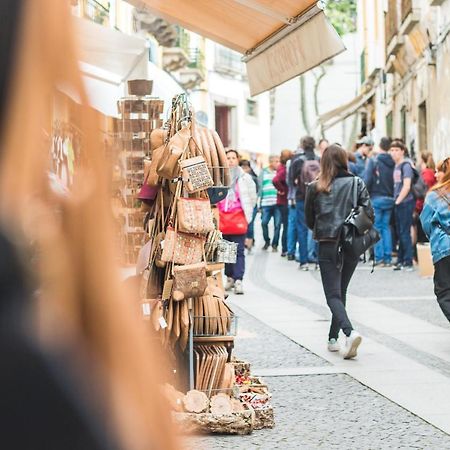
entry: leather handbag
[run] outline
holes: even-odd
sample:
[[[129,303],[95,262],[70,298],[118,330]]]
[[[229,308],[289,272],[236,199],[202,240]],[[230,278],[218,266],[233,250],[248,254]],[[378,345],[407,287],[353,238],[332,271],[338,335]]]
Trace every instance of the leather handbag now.
[[[195,193],[213,186],[213,182],[204,157],[202,156],[191,157],[180,161],[180,163],[182,170],[182,177],[185,189],[190,193]]]
[[[356,259],[380,240],[380,236],[378,232],[373,226],[373,222],[363,207],[358,205],[357,200],[358,196],[357,187],[357,178],[353,178],[352,199],[353,206],[352,210],[344,222],[341,233],[341,247],[345,254]]]
[[[214,186],[207,189],[208,194],[210,203],[213,205],[218,203],[224,199],[226,198],[229,188],[230,187],[220,186]]]
[[[201,262],[203,257],[205,240],[204,238],[185,233],[175,230],[175,228],[169,226],[166,231],[161,258],[162,261],[169,262],[173,262],[177,264],[193,264]]]
[[[189,298],[202,296],[207,288],[206,265],[205,261],[200,263],[181,266],[174,266],[173,271],[174,278],[173,285],[173,292],[182,293],[185,298]]]
[[[247,234],[248,224],[244,212],[242,209],[230,212],[224,212],[220,211],[220,219],[219,228],[221,232],[225,235],[238,235]]]
[[[156,172],[162,178],[171,180],[177,178],[178,178],[180,171],[179,160],[187,148],[191,134],[189,127],[184,127],[175,134],[175,135],[171,137],[165,147],[160,159],[159,159]]]
[[[202,199],[186,198],[180,197],[177,201],[178,227],[180,231],[188,233],[194,233],[205,234],[214,230],[213,215],[212,217],[211,207],[208,199]]]

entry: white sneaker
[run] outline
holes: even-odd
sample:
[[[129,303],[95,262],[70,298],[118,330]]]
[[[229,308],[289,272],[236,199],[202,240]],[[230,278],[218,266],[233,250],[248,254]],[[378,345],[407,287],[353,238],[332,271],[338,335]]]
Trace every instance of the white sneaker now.
[[[360,344],[361,344],[362,338],[360,334],[356,331],[352,329],[351,335],[346,338],[346,342],[344,350],[343,358],[346,359],[351,359],[357,356],[357,350]]]
[[[340,350],[340,346],[338,340],[333,338],[328,341],[328,351],[333,352],[337,352]]]
[[[243,285],[242,280],[236,280],[234,286],[234,292],[236,295],[240,295],[244,294],[243,287]]]
[[[225,290],[228,291],[232,289],[235,285],[235,281],[231,277],[227,277],[227,281],[225,285]]]

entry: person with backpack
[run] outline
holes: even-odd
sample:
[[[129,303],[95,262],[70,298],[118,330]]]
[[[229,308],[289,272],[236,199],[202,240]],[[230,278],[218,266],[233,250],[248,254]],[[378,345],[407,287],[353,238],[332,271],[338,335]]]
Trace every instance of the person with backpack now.
[[[434,290],[439,306],[450,323],[450,156],[438,163],[436,173],[437,184],[432,187],[429,193],[426,197],[423,209],[420,218],[424,231],[430,239],[432,257],[435,270],[434,277]]]
[[[350,162],[349,165],[350,170],[355,176],[363,177],[365,170],[367,158],[372,150],[374,142],[369,136],[364,136],[356,142],[356,150],[354,154],[355,158],[355,162]]]
[[[305,213],[307,226],[313,230],[315,239],[319,242],[318,258],[323,288],[328,305],[332,313],[332,318],[328,338],[328,349],[331,353],[341,350],[337,339],[341,328],[347,338],[343,354],[344,359],[350,359],[355,357],[362,339],[360,334],[354,329],[349,319],[346,309],[346,294],[348,286],[358,263],[358,257],[345,249],[341,251],[341,238],[345,221],[353,209],[358,206],[363,210],[369,221],[373,222],[374,213],[371,204],[370,197],[363,180],[348,171],[348,160],[346,151],[338,145],[332,144],[324,151],[320,164],[321,170],[317,180],[308,185],[305,202]]]
[[[313,137],[309,136],[305,136],[301,139],[300,146],[304,151],[295,155],[290,166],[289,177],[291,185],[295,186],[296,207],[297,217],[297,236],[299,244],[300,254],[300,262],[299,269],[305,271],[309,270],[308,261],[308,228],[305,219],[305,198],[307,185],[316,179],[320,171],[319,157],[315,153],[315,141]]]
[[[393,172],[394,194],[395,205],[394,210],[396,229],[399,241],[398,259],[394,269],[398,271],[404,269],[408,271],[413,271],[413,251],[411,235],[411,227],[413,223],[413,216],[415,205],[415,200],[412,189],[414,179],[417,178],[417,173],[408,158],[408,151],[404,143],[398,140],[394,140],[390,146],[390,153],[395,163],[395,167]]]
[[[386,267],[391,267],[392,251],[392,238],[390,225],[391,217],[394,207],[394,188],[393,175],[395,164],[391,156],[388,152],[390,148],[391,138],[384,137],[380,140],[378,153],[369,159],[363,177],[370,195],[375,214],[375,221],[374,225],[380,234],[380,239],[375,246],[374,250],[375,260],[375,265]]]

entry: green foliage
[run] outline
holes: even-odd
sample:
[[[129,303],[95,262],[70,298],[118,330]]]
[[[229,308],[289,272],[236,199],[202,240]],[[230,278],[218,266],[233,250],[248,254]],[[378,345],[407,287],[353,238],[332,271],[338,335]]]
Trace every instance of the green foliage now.
[[[356,0],[329,0],[326,5],[325,11],[328,18],[339,34],[341,36],[348,33],[354,32],[356,29],[356,23],[357,9]]]

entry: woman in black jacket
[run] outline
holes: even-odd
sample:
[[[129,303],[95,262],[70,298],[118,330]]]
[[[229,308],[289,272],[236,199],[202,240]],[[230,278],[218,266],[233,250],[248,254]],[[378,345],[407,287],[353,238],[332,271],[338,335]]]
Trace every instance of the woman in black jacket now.
[[[308,185],[305,202],[305,214],[308,227],[313,230],[315,240],[319,241],[319,263],[323,286],[328,305],[332,313],[332,319],[329,334],[328,351],[339,351],[338,335],[341,328],[347,337],[344,352],[344,359],[349,359],[355,357],[362,338],[358,332],[354,330],[345,309],[347,287],[359,261],[341,252],[340,245],[341,230],[344,222],[353,208],[352,195],[353,183],[357,182],[358,205],[364,207],[369,217],[373,220],[374,215],[370,200],[369,194],[363,181],[348,172],[348,160],[346,151],[338,145],[331,145],[324,152],[321,161],[321,171],[317,180]]]

